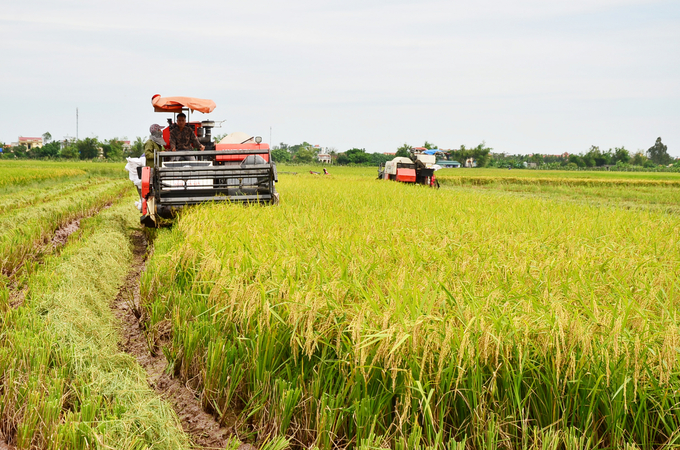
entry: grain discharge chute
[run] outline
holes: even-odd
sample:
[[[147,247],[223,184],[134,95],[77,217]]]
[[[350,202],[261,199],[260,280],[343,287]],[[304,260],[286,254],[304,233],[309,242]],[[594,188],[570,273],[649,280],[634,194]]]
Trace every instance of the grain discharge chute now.
[[[277,180],[276,164],[272,161],[269,145],[261,142],[261,138],[233,132],[238,141],[226,138],[216,144],[212,139],[212,130],[216,123],[210,120],[196,121],[187,120],[186,126],[192,129],[205,150],[170,151],[170,130],[178,126],[172,118],[167,118],[168,126],[163,129],[164,151],[154,152],[154,166],[140,168],[142,207],[141,223],[148,227],[156,227],[165,219],[170,219],[184,206],[210,202],[234,202],[268,204],[277,204],[279,198],[275,188]],[[214,101],[187,97],[161,97],[157,95],[151,99],[155,111],[174,113],[198,111],[209,114],[215,107]],[[182,160],[186,157],[194,157],[195,160]]]

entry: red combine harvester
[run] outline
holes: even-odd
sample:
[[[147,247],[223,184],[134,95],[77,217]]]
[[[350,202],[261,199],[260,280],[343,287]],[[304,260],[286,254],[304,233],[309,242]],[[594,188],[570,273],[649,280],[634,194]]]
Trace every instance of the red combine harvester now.
[[[142,215],[140,220],[146,227],[156,227],[165,219],[171,219],[182,206],[218,201],[270,204],[278,203],[278,194],[274,188],[277,180],[276,164],[272,161],[269,145],[261,143],[261,137],[250,137],[239,143],[213,143],[212,138],[212,128],[216,126],[214,121],[205,120],[200,122],[188,120],[186,126],[191,127],[201,144],[205,146],[205,151],[169,151],[170,129],[177,126],[172,118],[163,132],[166,151],[154,153],[154,168],[148,167],[141,168]],[[155,111],[173,113],[198,111],[210,114],[216,107],[214,101],[187,97],[163,97],[156,95],[151,99]],[[194,156],[196,161],[176,160],[185,156]]]
[[[439,188],[439,183],[436,179],[434,172],[440,168],[436,163],[436,152],[423,148],[412,148],[409,157],[396,157],[392,160],[387,162],[379,167],[378,172],[378,179],[393,180],[408,183],[427,185],[432,187]]]

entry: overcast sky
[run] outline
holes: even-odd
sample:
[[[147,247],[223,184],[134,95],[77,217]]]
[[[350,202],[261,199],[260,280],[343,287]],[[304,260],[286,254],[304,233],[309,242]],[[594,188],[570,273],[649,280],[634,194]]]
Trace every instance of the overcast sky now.
[[[672,156],[680,156],[680,1],[628,0],[476,0],[464,1],[290,0],[286,2],[262,1],[93,1],[27,0],[3,3],[0,18],[3,38],[0,42],[1,141],[14,142],[18,136],[38,136],[47,131],[55,138],[76,135],[75,109],[79,109],[79,138],[145,137],[150,123],[164,124],[166,115],[152,112],[151,95],[212,98],[218,105],[211,115],[195,114],[193,118],[226,120],[218,134],[241,130],[269,141],[271,127],[273,144],[307,142],[344,150],[357,146],[371,152],[392,152],[402,144],[421,145],[426,139],[444,148],[475,145],[484,140],[494,151],[512,153],[581,153],[593,145],[647,150],[660,135]]]

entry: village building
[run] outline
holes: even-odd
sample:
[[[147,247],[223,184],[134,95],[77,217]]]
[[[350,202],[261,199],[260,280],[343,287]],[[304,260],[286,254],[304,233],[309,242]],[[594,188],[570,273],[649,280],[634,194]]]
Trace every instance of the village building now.
[[[325,148],[319,146],[321,145],[314,145],[314,150],[316,153],[316,157],[318,162],[324,164],[331,164],[332,162],[332,156],[327,152],[329,151]]]
[[[25,145],[28,150],[36,148],[41,148],[43,145],[43,137],[26,137],[20,136],[17,142],[13,142],[11,146],[16,147],[21,145]]]
[[[327,153],[326,154],[324,149],[322,152],[318,154],[317,153],[317,158],[318,162],[325,164],[330,164],[332,160],[331,155]]]
[[[453,160],[439,160],[435,163],[443,168],[459,168],[461,167],[461,163],[457,161]]]

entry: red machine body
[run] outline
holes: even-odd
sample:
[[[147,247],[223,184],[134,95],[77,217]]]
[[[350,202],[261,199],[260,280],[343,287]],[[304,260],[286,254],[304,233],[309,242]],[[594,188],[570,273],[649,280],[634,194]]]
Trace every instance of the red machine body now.
[[[402,168],[398,168],[396,175],[396,180],[402,182],[415,183],[416,181],[416,170],[414,169]]]
[[[241,154],[219,155],[216,156],[216,161],[242,161],[249,155],[259,155],[267,162],[269,162],[269,144],[245,143],[247,144],[216,144],[216,151],[227,150],[248,150],[248,154]]]

